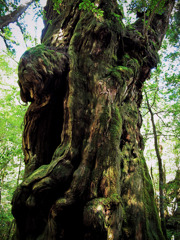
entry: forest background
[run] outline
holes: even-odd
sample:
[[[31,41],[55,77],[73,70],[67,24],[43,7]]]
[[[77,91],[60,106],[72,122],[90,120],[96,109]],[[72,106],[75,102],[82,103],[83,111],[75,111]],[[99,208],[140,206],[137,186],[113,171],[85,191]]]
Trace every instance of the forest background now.
[[[176,2],[176,6],[173,13],[167,33],[159,53],[161,59],[156,70],[155,68],[144,87],[144,98],[141,110],[143,118],[143,126],[141,130],[144,137],[145,150],[144,153],[153,182],[157,204],[159,207],[159,182],[160,170],[163,177],[163,185],[164,211],[166,220],[173,216],[177,208],[177,191],[174,190],[179,188],[177,179],[180,169],[179,151],[180,141],[180,109],[179,94],[180,90],[179,85],[180,80],[179,63],[180,54],[179,49],[180,19],[180,2]],[[11,231],[13,227],[13,217],[11,213],[11,203],[12,195],[18,184],[22,181],[24,168],[23,155],[21,148],[24,115],[28,106],[26,106],[21,102],[19,94],[18,79],[17,69],[19,60],[24,51],[36,45],[40,44],[40,37],[43,26],[43,8],[47,2],[44,0],[34,1],[23,14],[19,17],[17,21],[8,25],[0,30],[0,131],[0,239],[9,239]],[[137,12],[140,14],[139,11],[142,1],[120,1],[120,9],[124,8],[124,13],[127,25],[135,21]],[[0,13],[2,17],[15,9],[24,2],[17,0],[11,1],[0,0]],[[169,240],[176,233],[168,232]],[[159,152],[162,170],[157,156],[157,151]],[[153,143],[156,138],[157,146]],[[150,4],[154,1],[145,1]],[[57,5],[59,1],[54,1]],[[81,2],[89,2],[84,0]]]

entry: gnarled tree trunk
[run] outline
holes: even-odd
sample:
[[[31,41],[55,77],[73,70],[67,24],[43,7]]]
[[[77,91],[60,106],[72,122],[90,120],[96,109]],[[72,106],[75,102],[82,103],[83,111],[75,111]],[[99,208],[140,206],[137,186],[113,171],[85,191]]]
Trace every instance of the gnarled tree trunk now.
[[[121,20],[121,16],[116,0],[100,0],[95,2],[104,12],[104,17],[97,18],[96,13],[78,10],[80,1],[67,0],[62,2],[60,6],[60,15],[53,11],[53,1],[48,0],[46,8],[46,24],[42,37],[42,44],[30,50],[23,55],[19,65],[19,82],[22,100],[32,102],[25,116],[25,125],[23,137],[23,145],[26,168],[24,181],[15,192],[12,203],[12,210],[17,224],[16,239],[50,239],[82,239],[87,240],[124,239],[164,239],[161,229],[157,211],[154,200],[154,195],[152,185],[143,155],[143,143],[140,130],[142,120],[139,110],[142,99],[141,89],[152,68],[156,66],[158,59],[157,51],[160,47],[168,25],[169,18],[173,5],[171,1],[166,2],[163,15],[152,14],[148,29],[148,38],[143,36],[143,19],[139,18],[130,28],[125,28]],[[52,19],[52,24],[47,21]],[[120,18],[116,18],[118,13]]]

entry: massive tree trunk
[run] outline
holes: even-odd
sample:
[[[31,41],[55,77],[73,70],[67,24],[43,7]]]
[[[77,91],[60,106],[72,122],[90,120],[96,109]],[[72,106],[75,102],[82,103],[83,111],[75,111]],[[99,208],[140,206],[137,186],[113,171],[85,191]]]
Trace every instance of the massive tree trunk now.
[[[142,90],[143,82],[149,77],[151,69],[155,67],[158,61],[157,51],[160,47],[168,25],[169,18],[173,5],[171,1],[166,2],[163,15],[153,14],[146,33],[146,37],[143,37],[143,19],[139,19],[130,27],[125,28],[121,20],[121,13],[115,0],[100,0],[95,2],[104,12],[104,16],[98,18],[96,13],[79,10],[80,1],[68,0],[62,2],[60,6],[60,15],[53,11],[52,1],[48,0],[46,8],[46,24],[42,36],[42,44],[30,50],[23,55],[19,65],[19,82],[22,100],[31,102],[25,117],[25,124],[23,138],[23,147],[26,167],[24,181],[15,192],[12,203],[12,210],[17,224],[16,239],[50,239],[61,239],[65,240],[76,239],[97,240],[114,239],[164,239],[161,229],[158,215],[154,200],[153,188],[143,155],[143,143],[140,129],[142,121],[139,110],[142,99]]]

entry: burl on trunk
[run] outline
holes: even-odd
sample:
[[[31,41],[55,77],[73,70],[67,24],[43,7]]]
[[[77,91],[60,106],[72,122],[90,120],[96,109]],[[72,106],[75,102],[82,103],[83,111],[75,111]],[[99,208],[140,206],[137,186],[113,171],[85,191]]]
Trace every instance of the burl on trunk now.
[[[155,239],[164,239],[161,229],[158,215],[154,200],[154,195],[152,185],[143,155],[143,141],[140,132],[142,121],[139,110],[142,99],[142,87],[145,80],[149,77],[151,69],[157,65],[158,59],[157,51],[160,47],[167,28],[170,15],[174,2],[166,1],[162,15],[154,14],[145,33],[144,28],[143,17],[138,19],[134,24],[126,28],[122,22],[122,15],[116,1],[103,0],[95,1],[98,7],[104,11],[103,17],[98,17],[95,12],[79,10],[79,1],[67,0],[60,3],[60,14],[53,10],[53,1],[48,0],[46,8],[46,21],[42,36],[42,44],[31,49],[22,56],[19,65],[19,81],[22,101],[31,102],[26,114],[24,122],[23,147],[25,158],[25,174],[23,182],[14,193],[12,211],[16,221],[16,239],[23,240],[54,240],[58,239],[69,240],[75,239],[84,240],[99,240],[134,239],[138,240]]]

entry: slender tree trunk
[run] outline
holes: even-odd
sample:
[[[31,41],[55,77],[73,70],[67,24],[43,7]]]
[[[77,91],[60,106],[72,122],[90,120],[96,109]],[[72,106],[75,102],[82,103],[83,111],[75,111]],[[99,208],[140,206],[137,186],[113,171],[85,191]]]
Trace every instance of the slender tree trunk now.
[[[158,141],[157,133],[156,129],[156,125],[154,119],[154,114],[151,107],[146,91],[145,90],[146,101],[148,109],[149,112],[151,117],[151,121],[153,129],[154,142],[155,150],[158,162],[159,174],[159,203],[160,213],[161,221],[161,225],[164,235],[166,238],[167,240],[166,226],[164,212],[164,176],[163,165],[161,155],[159,150]]]
[[[96,13],[79,10],[79,1],[66,0],[60,4],[60,15],[53,11],[53,1],[48,0],[46,8],[46,24],[42,37],[42,44],[30,50],[23,55],[19,65],[19,82],[22,100],[32,102],[25,116],[25,125],[23,137],[23,146],[26,166],[24,182],[19,186],[14,195],[12,203],[12,210],[17,224],[16,239],[31,239],[80,239],[84,240],[127,239],[164,239],[159,222],[158,215],[154,200],[154,194],[151,181],[143,155],[143,144],[140,129],[142,122],[139,110],[142,99],[142,85],[150,73],[151,68],[156,66],[158,59],[157,53],[167,28],[170,14],[173,6],[173,2],[167,2],[162,15],[155,15],[151,21],[148,42],[142,36],[139,32],[143,34],[143,22],[141,18],[130,28],[125,28],[121,20],[121,14],[116,1],[102,0],[95,2],[104,12],[104,17],[97,18]],[[51,25],[48,20],[53,20]],[[116,18],[118,13],[120,18]]]
[[[9,229],[8,231],[6,240],[11,240],[13,235],[15,231],[15,219],[13,219],[10,224]]]

